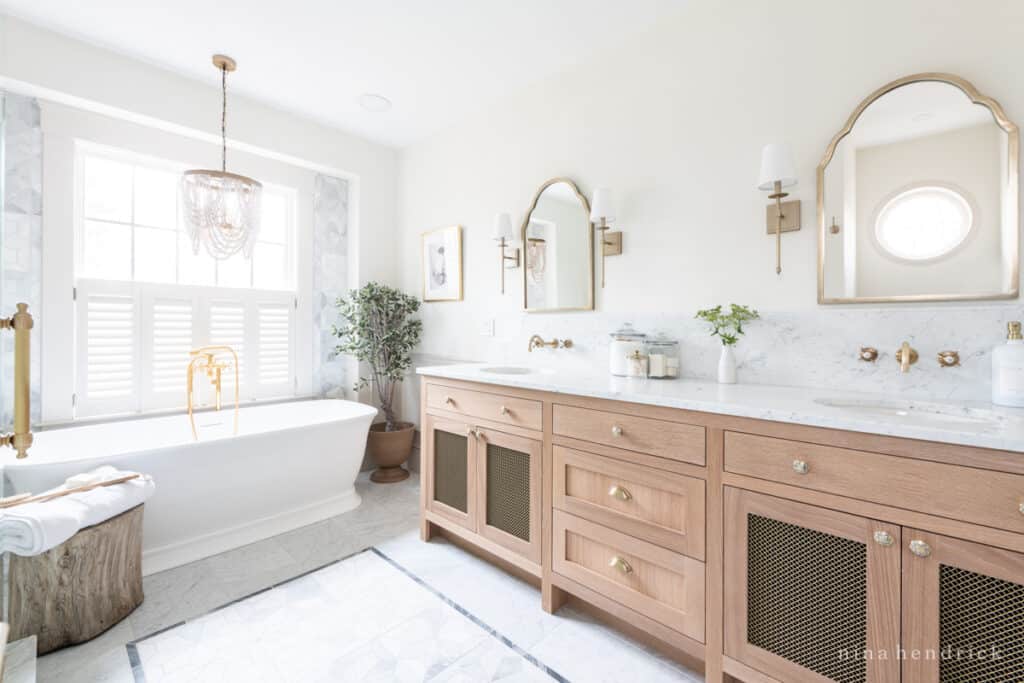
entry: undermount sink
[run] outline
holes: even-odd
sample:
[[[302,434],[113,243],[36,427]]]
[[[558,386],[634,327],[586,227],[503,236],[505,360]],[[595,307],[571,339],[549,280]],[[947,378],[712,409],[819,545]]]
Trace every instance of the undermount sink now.
[[[818,398],[814,401],[820,405],[867,415],[873,415],[899,418],[903,422],[924,425],[940,425],[948,427],[982,427],[999,425],[1003,420],[994,413],[981,409],[966,408],[926,402],[889,400]]]
[[[480,371],[485,373],[507,375],[523,375],[530,374],[534,371],[530,368],[518,366],[491,366],[481,368]]]

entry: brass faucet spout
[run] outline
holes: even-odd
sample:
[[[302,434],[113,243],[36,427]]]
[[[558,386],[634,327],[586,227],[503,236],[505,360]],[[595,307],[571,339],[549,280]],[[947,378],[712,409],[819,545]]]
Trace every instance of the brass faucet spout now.
[[[917,362],[918,358],[918,352],[910,346],[909,342],[904,341],[895,356],[898,363],[901,373],[907,373],[911,365]]]
[[[536,348],[550,347],[551,348],[570,348],[574,345],[571,339],[560,340],[556,337],[550,341],[546,341],[539,335],[535,334],[530,337],[528,344],[528,351],[531,352]]]
[[[195,349],[190,352],[191,359],[187,368],[186,388],[187,394],[187,409],[191,428],[194,439],[199,439],[194,418],[194,373],[198,370],[203,370],[215,391],[215,408],[218,412],[222,406],[222,379],[223,369],[232,368],[234,376],[234,433],[238,434],[239,396],[239,367],[237,354],[231,346],[208,346]],[[216,357],[218,353],[229,353],[231,357],[231,364],[217,361]]]

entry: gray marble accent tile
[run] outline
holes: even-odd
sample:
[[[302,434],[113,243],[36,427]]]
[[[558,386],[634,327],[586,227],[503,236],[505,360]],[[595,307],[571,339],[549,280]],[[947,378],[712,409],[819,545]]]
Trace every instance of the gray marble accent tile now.
[[[37,658],[36,654],[37,646],[37,640],[35,636],[30,636],[7,644],[4,653],[3,671],[2,680],[6,683],[35,683],[37,678]]]

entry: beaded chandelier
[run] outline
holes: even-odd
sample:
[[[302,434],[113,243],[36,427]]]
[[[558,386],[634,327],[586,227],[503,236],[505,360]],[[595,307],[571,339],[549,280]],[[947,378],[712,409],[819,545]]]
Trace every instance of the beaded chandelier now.
[[[250,259],[260,226],[262,185],[259,181],[226,171],[226,74],[236,69],[235,60],[223,55],[214,55],[213,64],[221,71],[222,87],[222,166],[221,170],[185,170],[180,183],[184,220],[195,254],[199,253],[201,243],[212,257],[219,260],[225,259],[241,251],[246,258]]]

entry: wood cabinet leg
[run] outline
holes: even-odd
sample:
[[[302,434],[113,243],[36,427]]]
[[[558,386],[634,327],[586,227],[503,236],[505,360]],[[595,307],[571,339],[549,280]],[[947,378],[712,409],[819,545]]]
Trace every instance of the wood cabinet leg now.
[[[421,516],[420,523],[420,537],[422,541],[429,542],[434,535],[434,529],[432,524],[425,517]]]
[[[555,586],[549,581],[542,581],[542,608],[548,613],[553,614],[557,612],[561,607],[565,605],[568,599],[568,594],[563,590]]]

